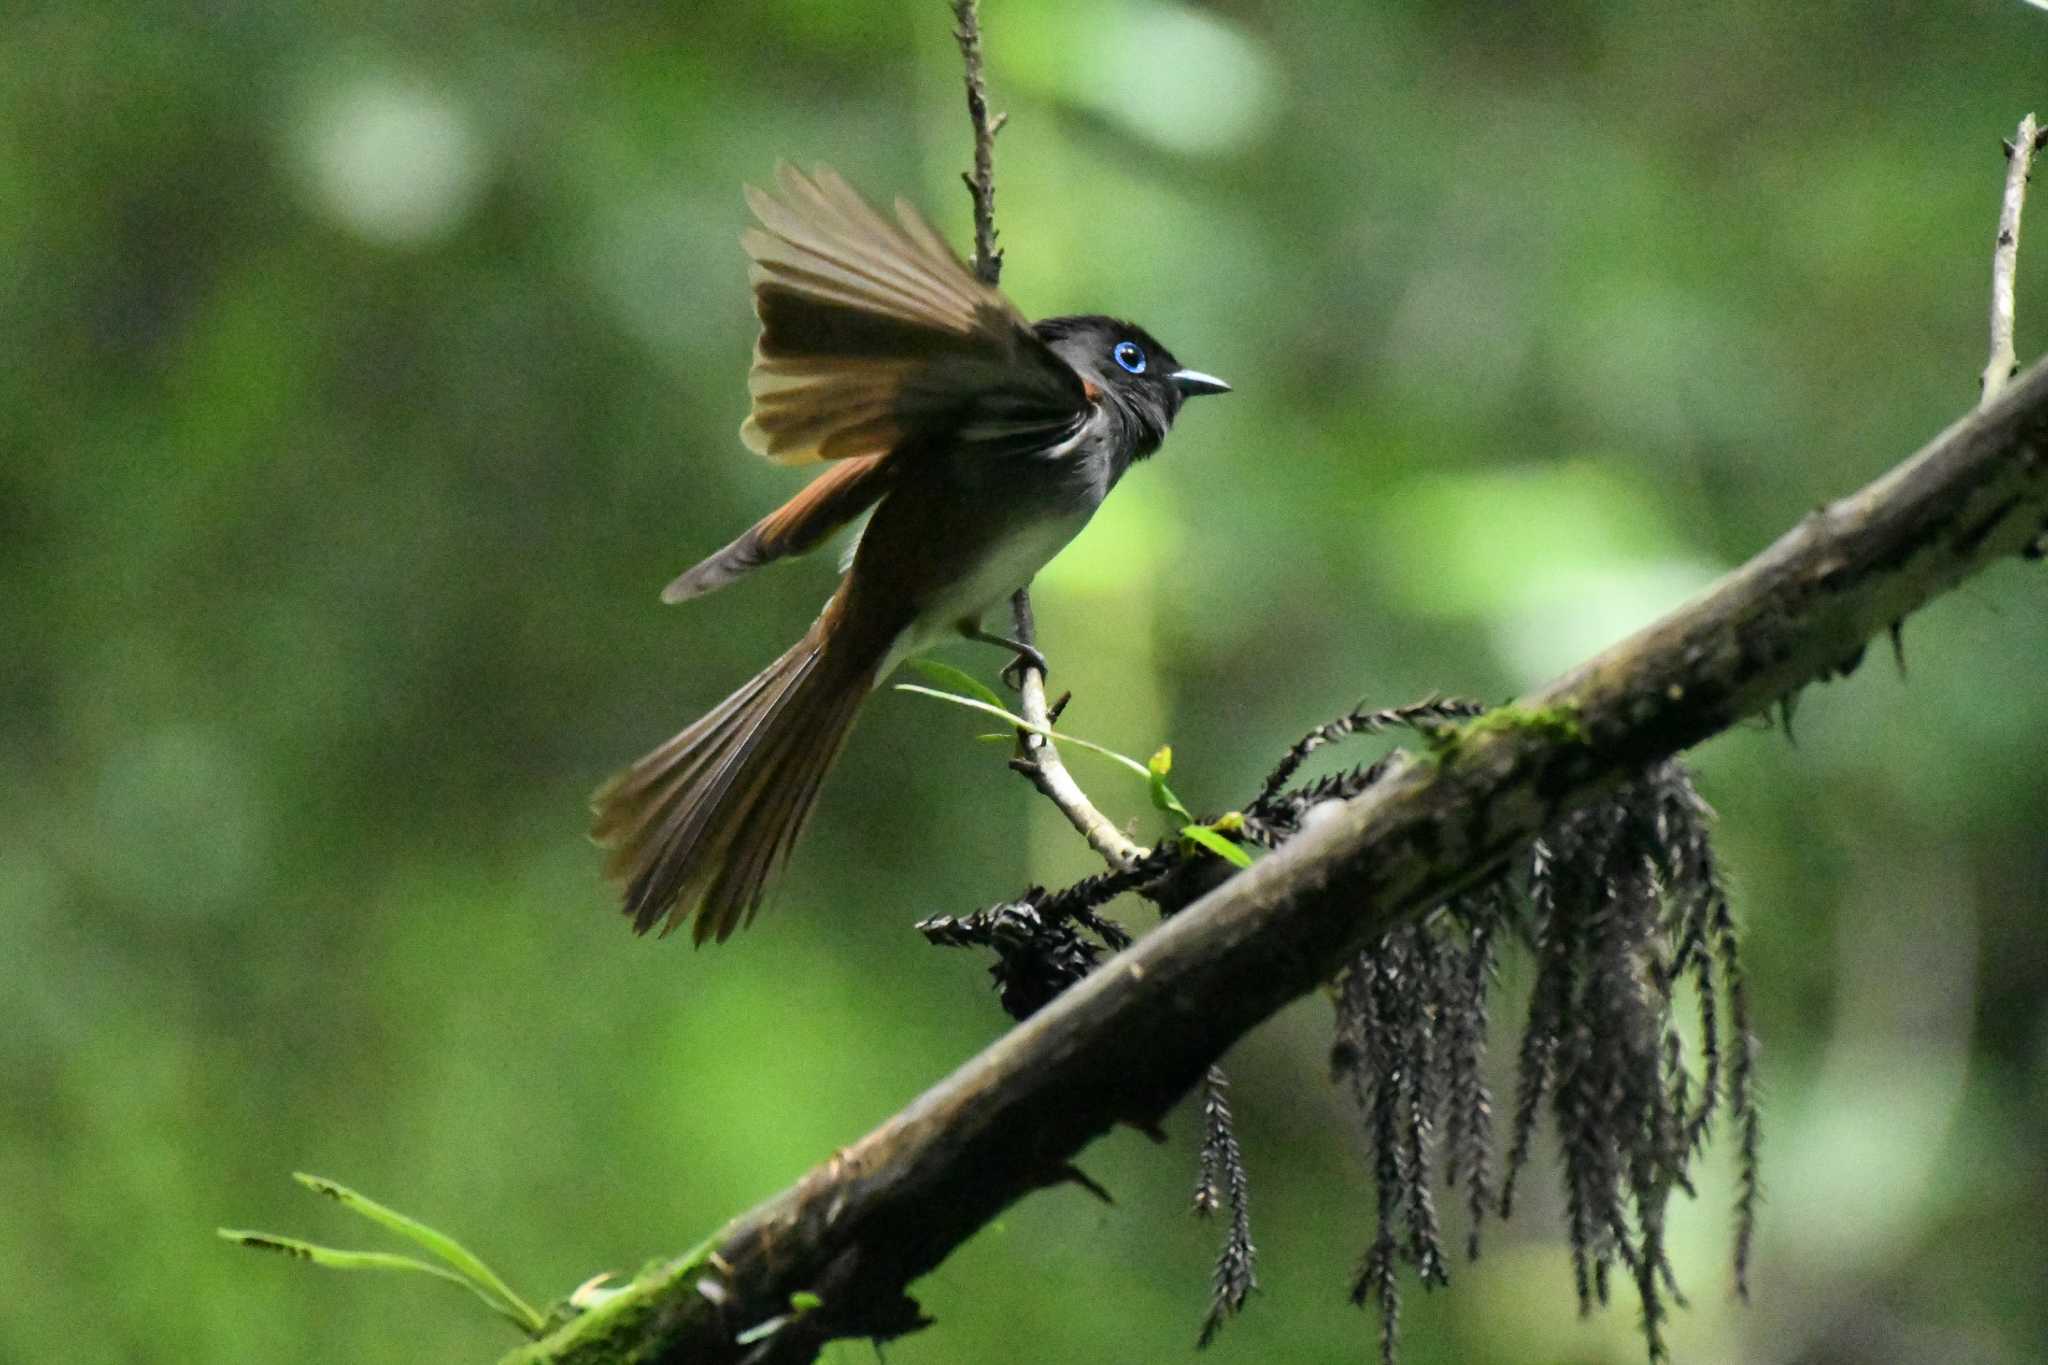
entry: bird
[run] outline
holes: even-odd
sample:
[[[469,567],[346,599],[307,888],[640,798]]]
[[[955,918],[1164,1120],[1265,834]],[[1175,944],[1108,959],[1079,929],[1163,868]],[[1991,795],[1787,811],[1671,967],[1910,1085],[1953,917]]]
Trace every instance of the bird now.
[[[800,640],[709,712],[607,782],[592,798],[592,833],[636,932],[691,923],[694,942],[725,939],[756,916],[771,878],[788,858],[865,698],[903,658],[953,634],[1001,646],[1043,671],[1036,649],[983,628],[983,614],[1018,591],[1077,534],[1131,465],[1159,449],[1186,398],[1229,391],[1222,379],[1185,367],[1143,327],[1101,314],[1029,320],[996,288],[982,281],[905,199],[887,217],[827,166],[806,174],[786,163],[777,168],[774,194],[749,185],[744,194],[757,222],[742,233],[759,330],[749,374],[750,411],[739,432],[745,447],[779,465],[824,467],[800,492],[665,587],[664,602],[695,600],[768,563],[811,550],[866,514],[838,586]]]

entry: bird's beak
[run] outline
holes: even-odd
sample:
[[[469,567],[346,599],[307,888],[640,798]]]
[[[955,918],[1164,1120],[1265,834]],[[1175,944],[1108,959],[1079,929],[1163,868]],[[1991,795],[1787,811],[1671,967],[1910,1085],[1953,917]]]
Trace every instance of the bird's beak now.
[[[1184,397],[1230,392],[1231,387],[1228,383],[1211,375],[1190,369],[1182,369],[1171,373],[1168,377]]]

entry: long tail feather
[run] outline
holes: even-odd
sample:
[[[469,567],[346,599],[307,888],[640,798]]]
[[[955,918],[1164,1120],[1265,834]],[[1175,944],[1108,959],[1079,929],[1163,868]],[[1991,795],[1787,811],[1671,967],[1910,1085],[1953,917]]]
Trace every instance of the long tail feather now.
[[[691,918],[694,941],[723,940],[757,913],[768,881],[787,858],[875,676],[888,644],[832,628],[839,616],[837,598],[809,633],[784,655],[705,716],[607,783],[593,798],[592,838],[609,851],[605,875],[625,884],[625,911],[640,933],[663,921],[663,935]]]

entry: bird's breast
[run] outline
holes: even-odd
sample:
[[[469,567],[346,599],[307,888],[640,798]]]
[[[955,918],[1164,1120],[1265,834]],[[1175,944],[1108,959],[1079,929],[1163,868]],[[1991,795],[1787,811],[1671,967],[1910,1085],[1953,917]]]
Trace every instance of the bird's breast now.
[[[1009,524],[988,541],[983,552],[965,567],[965,572],[932,600],[920,615],[932,617],[940,630],[964,620],[979,620],[982,614],[1030,582],[1085,526],[1095,509],[1092,503],[1069,510],[1052,512]]]
[[[1043,450],[1008,455],[962,480],[962,501],[978,508],[970,518],[984,529],[967,537],[961,571],[921,614],[933,616],[944,629],[959,621],[975,618],[1025,585],[1080,532],[1108,494],[1120,471],[1108,457],[1100,434],[1092,424],[1065,441]]]
[[[999,449],[967,443],[930,454],[911,467],[878,507],[853,556],[850,588],[863,614],[892,617],[895,642],[887,659],[892,663],[969,623],[981,622],[990,610],[1026,584],[1084,527],[1123,471],[1100,424],[1090,422],[1065,439],[1044,447]]]

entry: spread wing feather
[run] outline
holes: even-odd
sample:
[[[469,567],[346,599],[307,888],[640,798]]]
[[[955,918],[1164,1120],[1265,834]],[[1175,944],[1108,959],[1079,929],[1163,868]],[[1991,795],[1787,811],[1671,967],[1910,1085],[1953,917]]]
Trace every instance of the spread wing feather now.
[[[746,197],[761,225],[742,234],[762,327],[749,383],[753,409],[741,431],[747,446],[774,461],[789,464],[886,454],[911,437],[944,436],[984,415],[999,413],[1006,426],[1035,428],[1057,437],[1085,414],[1088,401],[1080,378],[1048,349],[1004,295],[976,278],[913,207],[898,200],[894,222],[880,214],[831,169],[820,167],[809,178],[786,164],[777,173],[778,196],[750,187]]]

